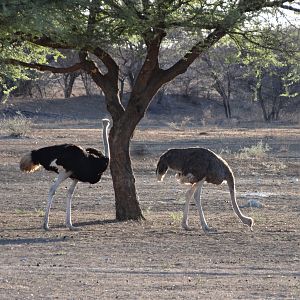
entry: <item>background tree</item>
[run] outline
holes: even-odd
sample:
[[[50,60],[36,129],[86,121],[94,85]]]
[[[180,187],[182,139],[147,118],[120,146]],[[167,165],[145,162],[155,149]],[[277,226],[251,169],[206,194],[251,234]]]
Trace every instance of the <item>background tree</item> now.
[[[111,158],[110,166],[115,195],[116,209],[116,219],[122,220],[143,218],[137,196],[129,152],[130,140],[136,127],[144,115],[153,97],[162,86],[181,74],[185,73],[190,65],[201,55],[206,52],[225,36],[236,29],[249,30],[251,20],[267,9],[275,9],[279,7],[291,8],[293,1],[273,0],[204,1],[186,0],[140,0],[136,1],[124,0],[72,0],[68,1],[24,0],[19,1],[4,0],[0,9],[0,30],[2,42],[14,46],[17,51],[7,53],[5,63],[57,73],[68,73],[82,70],[89,74],[105,95],[107,108],[114,122],[109,135]],[[136,76],[126,105],[121,101],[119,83],[120,65],[113,55],[117,46],[124,46],[129,41],[133,43],[142,43],[145,50],[142,64]],[[188,47],[179,51],[176,60],[170,61],[167,67],[163,68],[160,63],[160,50],[169,43],[168,34],[176,29],[185,31]],[[41,53],[52,49],[77,49],[79,53],[79,61],[69,67],[54,67],[42,60]],[[23,54],[24,49],[30,49],[30,53],[38,53],[38,58]]]
[[[214,88],[220,96],[222,100],[223,105],[226,118],[230,119],[232,117],[231,106],[231,98],[234,90],[233,87],[233,82],[238,73],[238,61],[236,48],[227,43],[217,48],[202,56],[203,61],[206,63],[209,75],[213,81],[212,88]]]
[[[67,67],[67,66],[77,62],[78,60],[78,51],[70,50],[67,49],[63,49],[59,51],[63,54],[62,58],[61,56],[56,62],[55,59],[51,65],[56,66],[63,67]],[[62,81],[62,85],[64,93],[64,97],[66,98],[70,98],[72,93],[73,88],[76,78],[80,76],[82,72],[78,71],[74,71],[76,72],[64,73],[63,72]]]
[[[259,35],[252,36],[253,40],[244,41],[241,53],[241,60],[248,68],[244,75],[249,81],[249,86],[252,91],[254,100],[258,102],[262,110],[264,120],[268,122],[279,119],[280,113],[283,108],[288,102],[293,101],[294,97],[298,95],[294,86],[300,82],[299,64],[300,62],[300,48],[299,37],[300,31],[290,27],[286,28],[278,28],[264,32]],[[268,39],[272,39],[278,41],[277,38],[280,37],[280,43],[276,45],[276,43],[266,43],[267,39],[261,34],[268,35]]]

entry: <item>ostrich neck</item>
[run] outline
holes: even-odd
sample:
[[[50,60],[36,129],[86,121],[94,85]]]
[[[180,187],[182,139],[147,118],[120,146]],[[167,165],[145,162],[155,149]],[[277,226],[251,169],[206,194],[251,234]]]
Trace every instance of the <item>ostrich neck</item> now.
[[[110,151],[108,139],[108,127],[110,126],[105,126],[105,128],[103,128],[103,135],[104,151],[105,152],[104,155],[109,158],[110,158]]]

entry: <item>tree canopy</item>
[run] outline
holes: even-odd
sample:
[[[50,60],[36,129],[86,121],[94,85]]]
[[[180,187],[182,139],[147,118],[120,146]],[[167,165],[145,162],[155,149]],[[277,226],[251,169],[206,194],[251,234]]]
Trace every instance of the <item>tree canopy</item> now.
[[[190,1],[174,0],[168,1],[158,0],[154,1],[148,0],[143,1],[93,0],[50,1],[42,0],[38,1],[30,0],[3,0],[0,9],[0,34],[2,47],[7,50],[4,54],[7,58],[20,61],[26,63],[45,63],[45,54],[51,49],[60,49],[64,48],[88,51],[102,55],[117,46],[124,46],[127,42],[136,43],[142,41],[147,47],[147,42],[159,35],[161,39],[167,40],[172,30],[181,30],[185,32],[189,47],[187,52],[182,55],[187,60],[191,60],[206,48],[226,34],[240,34],[247,38],[254,31],[249,29],[249,25],[267,26],[266,21],[259,17],[263,12],[266,17],[269,13],[276,20],[275,8],[280,7],[297,10],[297,8],[287,4],[295,1],[223,1]],[[83,66],[77,65],[70,69],[60,70],[49,69],[50,71],[69,72]],[[47,69],[37,64],[28,66],[43,69]],[[179,60],[175,66],[180,67]],[[172,42],[172,37],[167,42]],[[269,35],[268,40],[273,40]],[[98,52],[101,47],[102,53]]]

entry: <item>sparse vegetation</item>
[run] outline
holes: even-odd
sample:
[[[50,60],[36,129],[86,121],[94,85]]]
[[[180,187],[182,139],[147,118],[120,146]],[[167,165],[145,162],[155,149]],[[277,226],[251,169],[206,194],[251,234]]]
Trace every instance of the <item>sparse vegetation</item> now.
[[[19,114],[19,115],[12,118],[5,118],[4,120],[0,121],[0,129],[5,132],[3,133],[5,134],[12,137],[18,137],[25,136],[29,133],[31,129],[33,124],[32,120],[27,118],[21,114]]]
[[[179,223],[181,220],[183,216],[183,213],[181,212],[173,212],[171,213],[170,214],[171,222],[174,223]]]
[[[265,163],[264,161],[263,165],[266,169],[267,170],[271,172],[278,172],[287,168],[287,167],[283,162],[276,160],[272,160],[272,162]]]
[[[34,210],[35,214],[39,216],[40,217],[44,217],[45,213],[43,209],[39,209],[35,208]]]
[[[252,296],[264,299],[270,296],[297,299],[299,289],[295,290],[297,283],[295,260],[295,250],[298,246],[299,218],[299,174],[298,127],[260,128],[253,141],[253,130],[224,128],[210,127],[203,128],[194,126],[185,131],[173,131],[164,124],[175,120],[168,116],[160,123],[157,116],[149,115],[151,127],[147,123],[136,130],[131,150],[142,145],[147,152],[146,156],[131,154],[136,175],[135,179],[140,190],[141,203],[146,220],[141,222],[115,222],[112,185],[109,172],[104,174],[102,182],[91,188],[89,184],[80,185],[74,203],[74,223],[83,229],[71,233],[64,228],[65,189],[58,190],[51,220],[54,226],[52,231],[44,232],[41,227],[44,215],[44,207],[51,174],[45,171],[21,176],[18,166],[19,159],[33,144],[46,145],[76,142],[86,148],[100,141],[100,129],[94,118],[94,106],[90,105],[84,117],[91,121],[82,124],[82,120],[66,121],[61,123],[49,122],[49,118],[37,119],[38,139],[2,139],[0,143],[0,161],[1,245],[0,274],[2,278],[0,299],[31,298],[54,298],[62,295],[69,299],[87,297],[91,295],[103,299],[135,299],[197,299],[226,299],[234,294],[237,298],[244,299]],[[236,176],[238,199],[239,204],[246,204],[250,199],[262,202],[265,208],[245,207],[241,209],[255,220],[254,231],[250,232],[232,216],[226,185],[217,186],[209,185],[203,187],[203,207],[207,213],[207,221],[219,231],[215,234],[204,234],[198,225],[199,217],[193,199],[190,204],[190,218],[191,232],[180,229],[187,186],[177,185],[173,172],[168,172],[164,183],[156,182],[155,169],[158,156],[168,148],[188,146],[205,146],[219,152],[232,166]],[[262,139],[264,147],[267,140],[273,142],[265,159],[234,159],[238,149],[254,146]],[[74,114],[82,110],[82,104],[73,101]],[[62,112],[71,113],[70,103],[65,100]],[[129,277],[134,279],[134,286],[128,284]],[[179,122],[187,115],[182,111]],[[243,268],[250,263],[252,268]],[[35,103],[36,107],[40,107],[41,103]],[[53,281],[62,283],[53,285]]]
[[[62,250],[60,251],[58,251],[52,255],[56,256],[60,256],[67,255],[67,252]]]
[[[226,148],[222,148],[219,154],[220,156],[225,155],[231,155],[232,152],[231,151],[228,147]]]
[[[266,142],[265,144],[261,141],[260,140],[257,144],[249,147],[245,147],[241,149],[237,156],[237,157],[242,159],[253,158],[262,158],[266,157],[268,151],[270,151],[270,148],[268,144]]]
[[[181,130],[185,130],[187,127],[191,122],[192,118],[188,116],[186,116],[180,121],[182,122],[171,122],[169,123],[169,127],[174,130],[181,131]]]
[[[15,208],[15,212],[17,215],[21,215],[25,214],[25,210],[23,209],[21,209],[17,208],[16,210]]]

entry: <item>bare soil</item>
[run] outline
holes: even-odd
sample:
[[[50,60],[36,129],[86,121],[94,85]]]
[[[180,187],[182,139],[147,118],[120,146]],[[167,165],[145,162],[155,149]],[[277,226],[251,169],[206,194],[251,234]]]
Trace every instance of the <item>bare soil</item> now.
[[[46,232],[42,229],[43,215],[49,187],[56,175],[43,170],[32,174],[21,173],[19,169],[19,158],[30,150],[48,145],[73,142],[82,145],[102,148],[100,122],[94,114],[93,105],[80,106],[78,100],[78,106],[71,105],[72,111],[61,103],[58,110],[55,101],[53,106],[57,113],[75,116],[67,119],[51,120],[51,106],[47,107],[50,118],[39,115],[28,137],[12,138],[0,132],[0,299],[300,299],[300,131],[299,126],[280,126],[248,128],[242,127],[203,127],[196,123],[175,129],[159,116],[148,115],[136,131],[132,141],[131,154],[140,204],[146,220],[142,222],[115,222],[114,194],[109,170],[103,177],[102,181],[96,185],[78,184],[73,201],[73,223],[82,230],[71,232],[64,227],[66,189],[68,182],[58,190],[50,216],[51,231]],[[157,183],[155,176],[156,162],[161,154],[170,147],[207,147],[222,155],[230,164],[236,176],[238,201],[241,206],[247,205],[248,200],[254,199],[263,204],[263,208],[249,207],[242,208],[243,213],[255,219],[253,233],[239,221],[232,210],[227,186],[205,185],[202,196],[205,215],[209,225],[217,229],[217,233],[207,235],[200,229],[197,211],[193,204],[190,213],[191,232],[180,228],[186,186],[178,185],[172,173],[168,173],[163,183]],[[241,148],[255,145],[260,141],[267,143],[271,150],[262,158],[240,158],[237,154]],[[23,107],[28,107],[34,112],[32,104],[25,103]],[[107,115],[103,109],[98,118]]]

